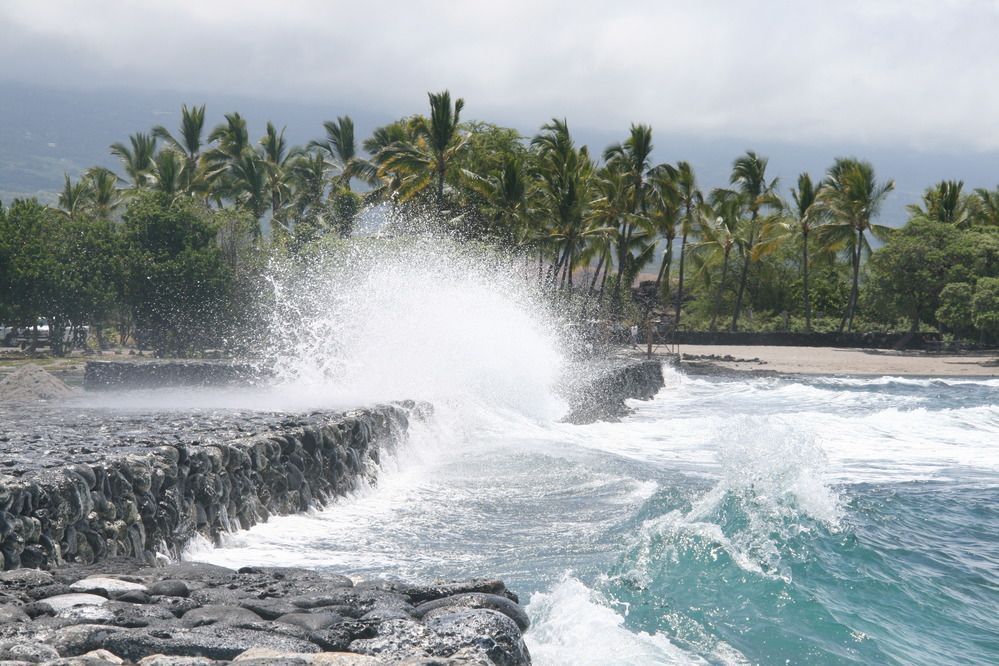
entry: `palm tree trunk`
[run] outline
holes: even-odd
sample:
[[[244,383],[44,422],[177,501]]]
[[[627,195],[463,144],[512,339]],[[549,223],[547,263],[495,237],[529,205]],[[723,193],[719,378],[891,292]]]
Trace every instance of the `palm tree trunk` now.
[[[748,275],[751,259],[751,255],[755,240],[756,222],[756,213],[754,212],[751,222],[750,233],[747,245],[744,250],[745,254],[740,278],[740,282],[735,305],[731,327],[731,331],[736,331],[741,310],[744,293],[748,279]]]
[[[611,250],[609,246],[605,252],[606,260],[604,268],[604,273],[600,285],[598,296],[598,302],[602,302],[604,296],[606,284],[607,283],[610,267],[610,256]]]
[[[860,262],[863,240],[863,229],[858,229],[856,246],[853,258],[853,272],[852,285],[847,315],[846,328],[847,332],[852,331],[852,327],[857,301],[859,289],[859,274]]]
[[[681,314],[682,301],[683,297],[684,279],[685,249],[687,234],[686,232],[682,234],[679,264],[678,287],[675,309],[675,326],[679,326]]]
[[[599,259],[597,266],[589,287],[588,294],[592,295],[604,264],[605,257],[605,253],[602,252]]]
[[[725,283],[727,277],[730,248],[726,248],[724,255],[722,276],[716,293],[715,302],[712,317],[709,328],[712,332],[716,330],[717,319],[719,315],[721,307],[721,300]]]
[[[806,321],[805,326],[807,334],[811,332],[811,312],[809,294],[809,281],[808,248],[808,231],[804,228],[803,233],[803,294],[805,317]]]
[[[661,292],[660,303],[666,303],[668,299],[669,283],[669,274],[671,266],[672,256],[672,248],[673,238],[667,238],[667,248],[664,254],[660,270],[657,277],[656,286],[657,293]]]

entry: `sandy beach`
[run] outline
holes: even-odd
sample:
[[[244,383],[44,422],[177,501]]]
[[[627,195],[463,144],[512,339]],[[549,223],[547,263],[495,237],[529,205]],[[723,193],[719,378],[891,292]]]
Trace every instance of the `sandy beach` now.
[[[964,376],[999,377],[999,352],[970,352],[962,354],[944,354],[931,352],[844,348],[775,346],[680,345],[679,352],[688,357],[733,357],[734,361],[706,358],[702,360],[726,369],[744,371],[771,371],[780,373],[912,376]]]

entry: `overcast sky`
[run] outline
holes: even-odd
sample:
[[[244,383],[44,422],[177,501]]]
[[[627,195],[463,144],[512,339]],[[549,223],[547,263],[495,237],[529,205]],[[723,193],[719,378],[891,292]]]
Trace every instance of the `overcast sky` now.
[[[660,131],[702,138],[731,137],[813,144],[844,142],[944,151],[999,150],[999,0],[664,1],[619,3],[500,0],[493,2],[373,2],[205,0],[68,1],[4,0],[0,5],[0,80],[68,87],[132,87],[155,91],[212,92],[336,105],[338,113],[372,113],[398,116],[423,110],[426,91],[447,88],[466,99],[466,116],[532,129],[551,116],[566,116],[573,125],[597,129],[625,128],[629,122],[647,122]]]

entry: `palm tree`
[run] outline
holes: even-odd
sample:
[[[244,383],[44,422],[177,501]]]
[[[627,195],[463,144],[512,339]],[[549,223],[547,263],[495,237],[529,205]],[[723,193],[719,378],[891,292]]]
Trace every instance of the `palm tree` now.
[[[717,320],[721,310],[723,292],[728,278],[730,256],[733,249],[739,245],[742,240],[739,235],[740,224],[744,201],[744,195],[730,190],[718,189],[712,193],[711,201],[701,203],[697,208],[699,242],[693,246],[695,262],[700,267],[698,272],[708,278],[711,263],[720,261],[722,268],[721,276],[716,289],[709,329],[714,332],[717,327]]]
[[[556,279],[561,269],[563,283],[567,283],[571,290],[573,269],[585,245],[589,230],[584,227],[584,219],[588,198],[586,193],[593,170],[593,165],[586,147],[576,148],[565,121],[556,119],[542,127],[542,132],[533,138],[531,144],[538,156],[534,174],[538,181],[538,205],[551,224],[547,238],[557,249],[551,275]]]
[[[466,138],[460,131],[460,113],[464,106],[464,100],[458,97],[452,106],[450,93],[446,90],[439,93],[428,93],[430,105],[430,118],[419,117],[414,120],[413,127],[414,141],[397,141],[383,148],[378,157],[378,161],[383,171],[397,171],[404,175],[401,187],[403,200],[407,200],[433,186],[438,213],[444,211],[444,193],[446,181],[450,167],[466,143]]]
[[[630,192],[629,215],[623,218],[618,241],[618,270],[614,293],[615,308],[620,309],[622,280],[627,268],[632,238],[637,224],[641,222],[646,209],[646,179],[651,166],[651,153],[653,149],[651,127],[641,124],[631,124],[629,137],[624,142],[610,146],[604,151],[604,159],[608,167],[619,169],[627,176]]]
[[[299,154],[290,164],[289,169],[293,184],[294,200],[294,207],[299,218],[308,210],[318,210],[323,202],[330,165],[320,151]]]
[[[990,190],[983,188],[977,188],[974,190],[975,210],[975,217],[978,224],[989,226],[999,226],[999,188],[994,190]]]
[[[154,135],[139,132],[131,135],[129,139],[129,145],[119,142],[113,143],[109,151],[121,160],[125,171],[131,182],[132,189],[138,190],[147,186],[151,181],[151,175],[156,148],[156,139]]]
[[[297,147],[290,147],[284,137],[285,128],[278,132],[272,122],[268,121],[265,134],[260,141],[263,153],[263,160],[266,172],[267,186],[269,191],[272,220],[278,220],[280,211],[290,200],[292,196],[292,182],[291,165],[302,151]]]
[[[225,114],[225,122],[216,126],[209,135],[209,141],[215,144],[210,150],[206,151],[203,157],[206,169],[205,176],[214,191],[212,196],[219,202],[228,197],[234,196],[234,187],[230,177],[231,167],[248,151],[252,152],[246,121],[238,112]]]
[[[184,183],[184,189],[189,190],[193,189],[198,175],[202,151],[204,146],[203,135],[205,127],[205,105],[189,107],[185,103],[181,109],[181,120],[178,136],[174,137],[165,127],[158,125],[153,128],[153,135],[164,142],[166,146],[184,156],[185,164],[183,169]]]
[[[922,199],[922,205],[916,204],[907,205],[907,209],[913,219],[934,221],[953,225],[959,228],[967,228],[973,223],[975,216],[975,200],[963,195],[962,191],[964,183],[960,181],[941,181],[936,185],[927,189],[924,193]]]
[[[872,164],[853,158],[838,158],[828,172],[817,202],[823,212],[828,215],[828,222],[822,227],[822,233],[831,242],[842,242],[850,249],[852,266],[852,285],[848,308],[840,325],[840,329],[852,330],[859,289],[859,275],[862,252],[871,250],[864,233],[869,232],[877,238],[886,238],[891,229],[873,223],[885,198],[894,188],[894,181],[877,182]]]
[[[188,181],[185,177],[186,164],[182,155],[175,150],[162,150],[155,156],[152,172],[152,188],[174,198],[186,189],[185,186]]]
[[[648,216],[651,228],[665,240],[666,245],[656,282],[657,293],[660,293],[660,301],[666,303],[669,290],[669,278],[673,254],[673,243],[677,235],[682,209],[681,195],[676,182],[676,170],[668,165],[663,164],[653,170],[650,180],[649,196],[650,200]]]
[[[697,221],[697,209],[703,202],[703,195],[697,188],[695,175],[692,167],[688,162],[679,161],[675,170],[674,181],[683,210],[680,234],[681,241],[678,277],[677,296],[675,310],[675,326],[679,326],[680,322],[684,285],[686,247],[689,234],[694,231]]]
[[[122,203],[121,193],[117,186],[119,179],[112,171],[103,167],[94,167],[84,172],[84,177],[88,183],[90,191],[92,211],[101,220],[110,220],[112,215]]]
[[[270,193],[268,175],[268,166],[264,159],[256,152],[248,149],[243,152],[231,163],[228,174],[230,192],[240,207],[252,214],[255,220],[259,221],[270,206]],[[254,229],[254,235],[258,237],[262,234],[258,224]]]
[[[378,183],[377,167],[369,161],[361,157],[357,150],[353,120],[348,116],[337,117],[337,122],[327,121],[323,123],[326,133],[325,139],[311,141],[309,147],[325,151],[329,156],[329,162],[337,169],[338,173],[334,187],[350,189],[350,181],[354,178],[359,179],[369,185],[374,185]]]
[[[91,201],[91,190],[88,181],[83,177],[75,183],[72,183],[68,174],[64,174],[65,181],[63,190],[58,194],[58,205],[64,215],[70,219],[73,220],[89,206]]]
[[[742,247],[743,261],[731,327],[732,332],[737,329],[754,246],[758,239],[759,230],[759,215],[762,207],[776,204],[775,190],[778,182],[776,178],[768,183],[766,177],[767,158],[758,155],[752,151],[747,151],[745,155],[741,156],[734,161],[730,181],[743,196],[750,214],[749,229]]]
[[[512,154],[503,155],[501,167],[497,171],[483,175],[465,171],[462,178],[469,188],[482,197],[486,214],[491,220],[491,232],[502,235],[508,243],[522,244],[527,237],[529,213],[528,194],[528,184],[523,160]]]
[[[821,184],[817,188],[813,183],[808,173],[803,173],[798,176],[797,188],[791,190],[794,206],[792,213],[794,217],[793,223],[801,233],[802,243],[802,260],[803,302],[805,317],[805,326],[806,332],[811,332],[811,309],[809,289],[809,233],[822,222],[822,217],[820,207],[816,205],[821,192]]]

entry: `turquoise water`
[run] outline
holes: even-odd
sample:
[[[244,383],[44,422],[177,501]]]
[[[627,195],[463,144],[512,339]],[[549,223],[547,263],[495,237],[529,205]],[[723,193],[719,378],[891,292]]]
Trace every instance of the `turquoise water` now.
[[[502,576],[526,603],[534,625],[526,636],[536,664],[776,663],[805,664],[999,663],[999,380],[800,378],[694,378],[667,369],[667,385],[653,401],[633,403],[637,412],[622,423],[573,426],[468,399],[440,405],[431,423],[418,424],[394,458],[387,461],[380,484],[312,515],[283,518],[231,536],[223,547],[192,549],[190,557],[225,564],[278,563],[325,568],[364,577]]]

